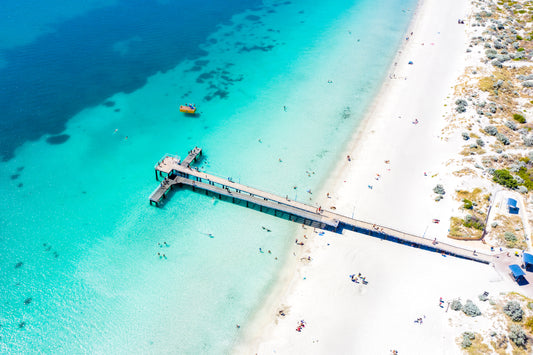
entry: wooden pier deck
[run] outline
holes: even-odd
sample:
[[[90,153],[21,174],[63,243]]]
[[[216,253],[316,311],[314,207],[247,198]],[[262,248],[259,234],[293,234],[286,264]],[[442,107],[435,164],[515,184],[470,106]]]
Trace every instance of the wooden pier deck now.
[[[196,147],[191,151],[190,151],[188,155],[180,164],[181,165],[187,167],[189,167],[191,163],[195,161],[197,158],[197,157],[201,155],[202,151],[202,149],[198,147]]]
[[[326,210],[320,210],[312,206],[267,192],[206,173],[199,171],[189,166],[201,153],[201,148],[195,148],[182,162],[176,157],[168,155],[161,159],[156,166],[156,178],[165,177],[150,197],[150,203],[157,206],[174,185],[191,187],[194,191],[201,190],[206,194],[210,193],[220,198],[225,197],[235,203],[245,202],[247,207],[258,206],[260,211],[274,211],[274,215],[281,217],[286,217],[290,220],[320,228],[336,231],[349,230],[396,242],[414,247],[489,264],[496,261],[498,256],[470,250],[441,242],[435,243],[433,240],[394,229],[351,218]]]

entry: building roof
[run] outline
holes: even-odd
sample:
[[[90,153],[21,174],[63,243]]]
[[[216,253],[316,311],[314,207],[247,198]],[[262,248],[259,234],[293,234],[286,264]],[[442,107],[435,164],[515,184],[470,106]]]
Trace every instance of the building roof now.
[[[517,200],[510,198],[508,198],[507,204],[508,206],[517,207]]]
[[[509,269],[510,269],[515,279],[517,279],[520,277],[521,277],[525,276],[525,272],[521,269],[519,265],[515,264],[511,264],[513,265],[509,265]]]
[[[532,264],[533,266],[533,255],[529,253],[524,252],[523,255],[523,257],[524,263],[528,264]]]

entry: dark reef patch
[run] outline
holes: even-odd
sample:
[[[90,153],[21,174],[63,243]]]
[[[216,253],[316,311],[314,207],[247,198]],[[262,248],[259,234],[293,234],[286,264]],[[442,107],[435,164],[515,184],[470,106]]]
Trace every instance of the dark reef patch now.
[[[216,72],[215,71],[211,71],[207,73],[204,73],[198,76],[196,80],[197,83],[204,83],[206,79],[207,80],[213,78],[214,74],[216,74]]]
[[[116,103],[114,101],[110,100],[107,101],[102,104],[106,107],[111,107],[115,106]]]
[[[0,69],[0,115],[11,119],[0,121],[0,130],[3,134],[0,144],[0,160],[6,161],[14,157],[15,149],[28,141],[35,141],[46,135],[57,135],[65,130],[65,122],[85,108],[98,105],[117,92],[130,93],[144,85],[148,77],[159,72],[165,72],[184,60],[193,60],[203,57],[208,53],[199,47],[221,22],[228,22],[233,15],[261,5],[261,0],[240,0],[210,1],[204,6],[198,6],[197,0],[159,1],[130,0],[117,2],[113,5],[101,7],[70,19],[49,24],[52,30],[30,43],[2,51],[2,57],[5,63]],[[124,43],[130,43],[125,50],[117,50],[117,46]],[[135,42],[131,38],[141,38]]]
[[[201,70],[202,68],[201,66],[195,65],[194,66],[187,70],[185,71],[190,72],[196,72]]]
[[[240,49],[240,53],[241,52],[262,51],[265,52],[271,51],[275,46],[273,45],[269,45],[263,46],[253,45],[255,46],[247,47],[245,46]]]
[[[10,176],[11,180],[15,180],[19,178],[20,176],[20,174],[16,173],[18,174],[13,174]]]
[[[30,298],[26,298],[24,302],[25,305],[29,305],[33,300],[32,297],[28,297]]]
[[[113,111],[115,112],[119,112],[122,110],[118,108]]]
[[[46,139],[46,142],[49,144],[53,145],[57,145],[65,143],[70,137],[69,135],[65,134],[61,134],[59,135],[51,136]]]
[[[260,16],[254,15],[249,15],[245,17],[246,20],[253,21],[258,21],[262,18]]]
[[[23,183],[19,183],[17,186],[18,188],[22,188],[23,187]]]
[[[208,60],[197,60],[193,63],[195,63],[195,65],[202,67],[207,65],[210,61]]]
[[[16,269],[17,269],[22,267],[24,263],[20,261],[16,263],[14,267]]]

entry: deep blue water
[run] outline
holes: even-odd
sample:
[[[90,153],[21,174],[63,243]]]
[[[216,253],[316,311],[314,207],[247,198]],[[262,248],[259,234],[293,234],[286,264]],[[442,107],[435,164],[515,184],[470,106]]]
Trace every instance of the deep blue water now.
[[[64,130],[66,121],[82,109],[99,104],[108,97],[117,92],[129,93],[144,85],[147,77],[159,71],[166,71],[185,59],[194,59],[206,53],[198,47],[218,25],[228,21],[233,14],[259,6],[261,0],[207,0],[200,2],[194,0],[164,1],[120,0],[118,4],[91,11],[53,26],[54,32],[43,35],[30,44],[5,50],[1,55],[7,63],[0,71],[0,156],[4,161],[12,158],[16,148],[28,140],[37,140],[44,134],[57,134]]]

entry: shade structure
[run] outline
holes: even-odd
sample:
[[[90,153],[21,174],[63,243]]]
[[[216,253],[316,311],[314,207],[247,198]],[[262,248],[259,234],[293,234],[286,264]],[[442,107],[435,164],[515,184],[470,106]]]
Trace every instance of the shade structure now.
[[[518,214],[519,210],[519,209],[517,206],[517,200],[510,198],[509,197],[507,203],[508,209],[510,214]]]
[[[519,265],[515,264],[509,265],[509,267],[511,271],[515,280],[518,280],[520,278],[525,276],[525,272],[521,269]]]
[[[533,265],[533,255],[529,253],[524,252],[523,255],[523,260],[526,267],[529,265]]]

